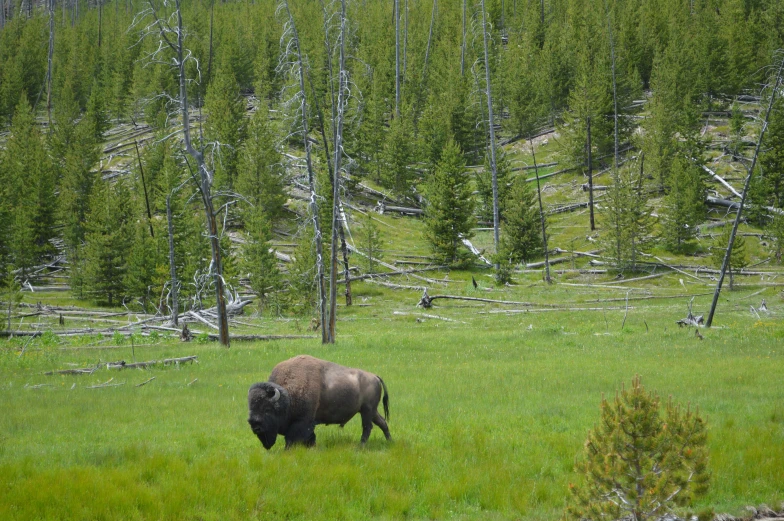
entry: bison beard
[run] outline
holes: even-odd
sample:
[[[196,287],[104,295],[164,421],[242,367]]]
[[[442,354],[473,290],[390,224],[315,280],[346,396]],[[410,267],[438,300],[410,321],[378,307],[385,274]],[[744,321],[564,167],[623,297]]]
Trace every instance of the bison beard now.
[[[390,436],[386,421],[388,417],[388,392],[382,379],[376,375],[362,370],[345,367],[308,356],[299,356],[278,364],[273,370],[268,382],[252,384],[248,394],[249,414],[248,423],[267,451],[273,446],[279,433],[284,436],[287,448],[296,443],[312,446],[316,440],[314,429],[317,424],[345,424],[358,413],[362,416],[362,445],[366,442],[374,424],[381,428],[388,441]],[[378,407],[383,392],[384,417],[379,414]]]

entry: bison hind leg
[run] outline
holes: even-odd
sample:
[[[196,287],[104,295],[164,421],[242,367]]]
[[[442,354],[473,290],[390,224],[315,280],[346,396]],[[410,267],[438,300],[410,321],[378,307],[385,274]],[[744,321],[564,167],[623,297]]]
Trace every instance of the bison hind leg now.
[[[386,420],[376,411],[373,419],[373,423],[379,427],[383,432],[387,440],[391,440],[391,437]]]

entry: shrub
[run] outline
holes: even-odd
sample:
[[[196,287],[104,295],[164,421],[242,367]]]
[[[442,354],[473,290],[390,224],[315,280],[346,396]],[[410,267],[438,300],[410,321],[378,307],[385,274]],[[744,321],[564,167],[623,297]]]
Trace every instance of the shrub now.
[[[670,398],[661,417],[659,396],[645,392],[639,377],[634,377],[630,390],[623,388],[611,403],[602,397],[600,423],[589,433],[583,458],[575,467],[581,477],[578,484],[569,484],[572,496],[565,513],[565,519],[628,519],[636,521],[658,519],[675,508],[689,505],[694,497],[706,493],[709,478],[705,422],[698,413],[673,404]]]

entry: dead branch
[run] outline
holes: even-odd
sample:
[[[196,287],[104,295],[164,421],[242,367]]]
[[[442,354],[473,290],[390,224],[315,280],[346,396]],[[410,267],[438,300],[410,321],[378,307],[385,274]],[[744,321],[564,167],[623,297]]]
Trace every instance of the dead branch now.
[[[392,315],[403,316],[417,316],[425,318],[435,319],[450,322],[461,323],[465,324],[466,322],[449,318],[433,315],[422,313],[411,313],[399,311],[394,311]]]
[[[152,381],[156,379],[154,376],[134,386],[137,387],[141,387]]]

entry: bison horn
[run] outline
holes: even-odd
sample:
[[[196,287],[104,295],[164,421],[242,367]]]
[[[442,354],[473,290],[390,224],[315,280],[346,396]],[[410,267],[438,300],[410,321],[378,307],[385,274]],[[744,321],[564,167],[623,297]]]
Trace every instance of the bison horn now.
[[[270,402],[273,403],[275,403],[280,397],[280,391],[276,388],[274,388],[274,395],[270,398]]]

